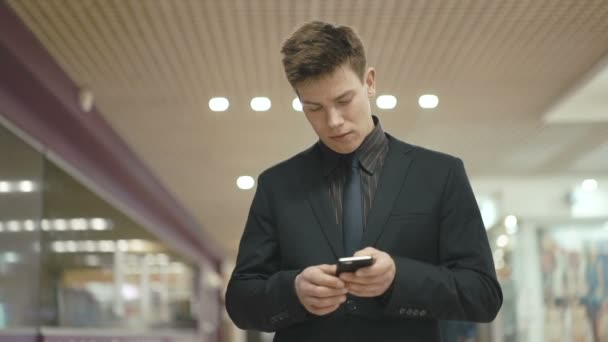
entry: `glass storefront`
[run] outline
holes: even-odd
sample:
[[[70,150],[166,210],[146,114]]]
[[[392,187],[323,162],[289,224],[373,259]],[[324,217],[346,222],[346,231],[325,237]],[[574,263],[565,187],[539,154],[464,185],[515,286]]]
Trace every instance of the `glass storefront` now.
[[[549,229],[540,231],[539,235],[542,271],[543,302],[545,309],[544,321],[545,341],[608,341],[608,230],[600,223],[595,224],[590,223],[585,225],[558,225]]]
[[[40,153],[23,142],[7,130],[0,126],[0,202],[0,329],[16,329],[28,327],[35,327],[37,323],[40,274],[40,263],[41,235],[37,227],[42,214],[42,197],[41,186],[43,177],[44,159]]]
[[[119,331],[142,331],[167,330],[195,332],[198,328],[202,273],[197,264],[186,258],[86,187],[20,138],[4,127],[0,126],[0,154],[3,158],[0,169],[0,332],[26,328],[51,327],[71,329],[111,329]]]

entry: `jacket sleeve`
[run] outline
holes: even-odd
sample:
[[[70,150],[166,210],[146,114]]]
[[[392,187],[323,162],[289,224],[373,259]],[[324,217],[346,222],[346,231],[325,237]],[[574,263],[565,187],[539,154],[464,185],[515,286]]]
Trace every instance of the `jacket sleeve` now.
[[[494,319],[502,304],[502,292],[496,276],[492,255],[481,215],[463,165],[462,160],[454,158],[441,195],[441,203],[439,209],[439,236],[438,243],[439,263],[434,265],[408,258],[393,256],[396,266],[396,275],[389,297],[386,301],[385,309],[388,314],[411,318],[451,320],[463,320],[479,322],[488,322]]]
[[[274,221],[269,193],[266,189],[266,178],[263,173],[259,179],[258,186],[250,210],[243,235],[241,239],[236,265],[228,285],[226,295],[226,310],[233,321],[239,328],[266,331],[275,331],[304,320],[308,317],[307,312],[300,302],[295,292],[294,280],[300,270],[281,270],[280,253],[278,243],[277,228]]]

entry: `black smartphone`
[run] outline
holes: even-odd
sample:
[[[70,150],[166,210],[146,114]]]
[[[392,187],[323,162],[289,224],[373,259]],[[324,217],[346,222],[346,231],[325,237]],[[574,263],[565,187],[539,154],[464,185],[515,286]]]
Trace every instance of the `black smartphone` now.
[[[373,256],[359,256],[357,257],[346,257],[338,259],[337,267],[336,276],[343,272],[354,272],[360,268],[372,265],[374,261]]]

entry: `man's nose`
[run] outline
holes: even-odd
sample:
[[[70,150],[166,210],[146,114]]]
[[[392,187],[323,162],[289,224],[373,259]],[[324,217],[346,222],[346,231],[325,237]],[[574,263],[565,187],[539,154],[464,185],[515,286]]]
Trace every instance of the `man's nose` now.
[[[328,125],[330,128],[334,128],[338,127],[344,123],[344,120],[340,111],[335,108],[332,107],[327,110],[327,117]]]

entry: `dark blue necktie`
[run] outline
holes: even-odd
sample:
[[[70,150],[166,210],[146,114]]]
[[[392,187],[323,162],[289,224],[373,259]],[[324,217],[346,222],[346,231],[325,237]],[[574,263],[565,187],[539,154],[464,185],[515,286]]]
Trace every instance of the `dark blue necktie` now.
[[[347,256],[352,256],[359,248],[363,232],[363,216],[362,214],[363,206],[360,175],[359,161],[354,152],[350,155],[346,156],[348,165],[346,175],[346,181],[344,185],[343,196],[343,225],[344,248]]]

